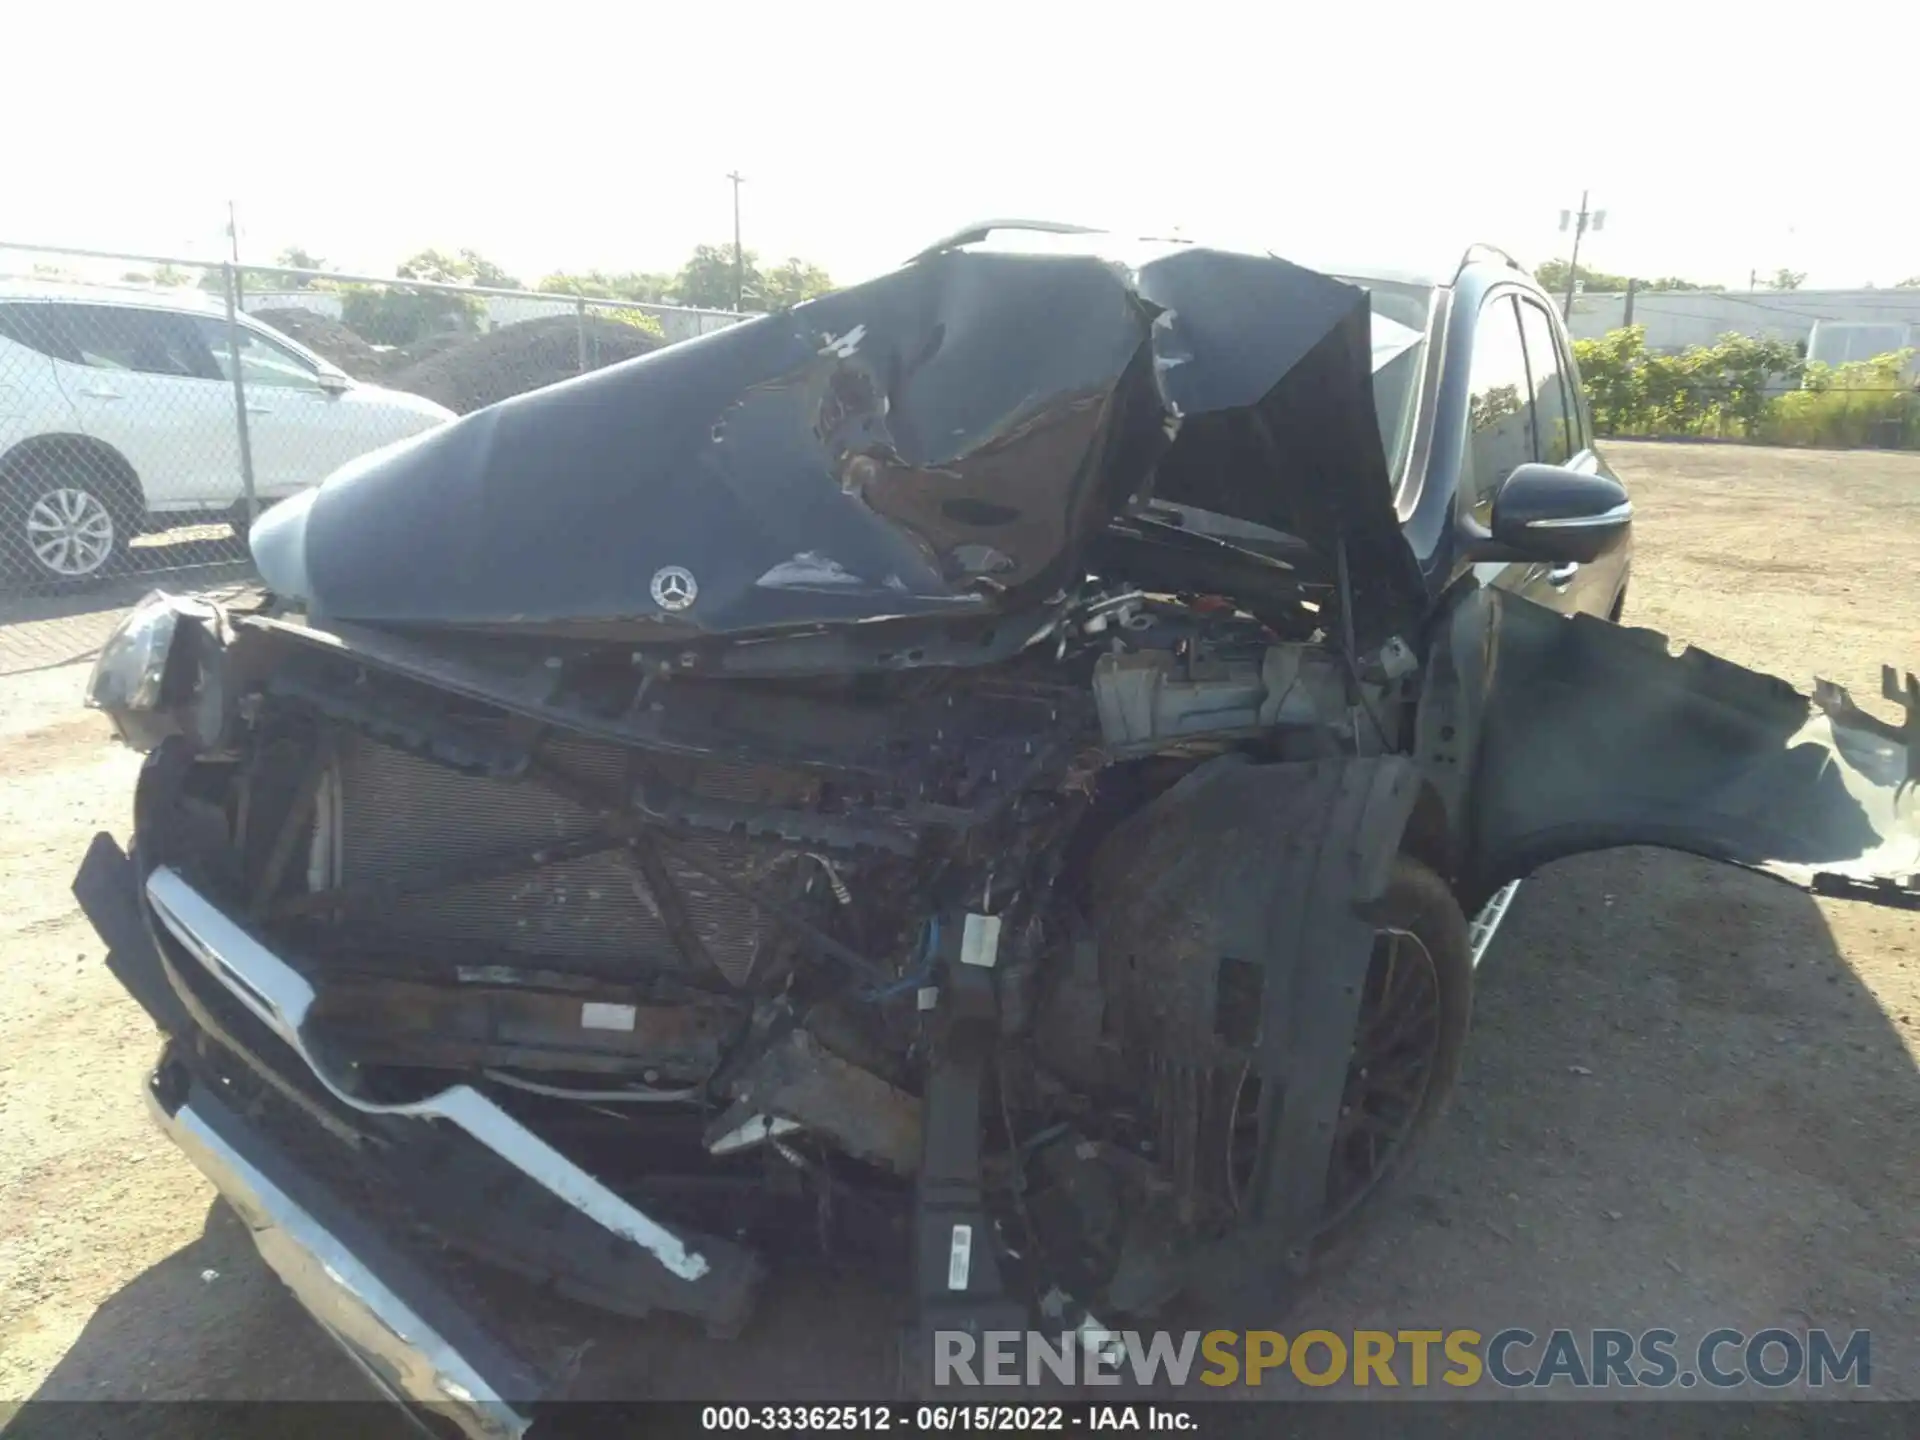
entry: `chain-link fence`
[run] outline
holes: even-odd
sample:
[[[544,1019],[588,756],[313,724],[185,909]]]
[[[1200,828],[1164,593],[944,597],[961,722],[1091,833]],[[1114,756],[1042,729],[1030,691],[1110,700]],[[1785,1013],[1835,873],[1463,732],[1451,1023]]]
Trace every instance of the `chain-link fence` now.
[[[121,610],[151,588],[194,590],[247,585],[253,579],[245,537],[255,515],[361,455],[488,404],[736,322],[736,314],[552,294],[22,246],[0,245],[0,675],[83,659],[106,637]]]

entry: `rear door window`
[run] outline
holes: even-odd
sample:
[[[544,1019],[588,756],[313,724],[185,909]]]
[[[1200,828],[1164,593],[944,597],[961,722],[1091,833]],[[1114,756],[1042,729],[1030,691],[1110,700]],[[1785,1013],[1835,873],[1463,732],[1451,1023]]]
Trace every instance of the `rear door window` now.
[[[16,343],[49,357],[79,363],[79,357],[66,337],[67,327],[60,323],[56,313],[61,307],[38,303],[0,304],[0,338]]]
[[[1550,317],[1536,302],[1521,300],[1520,311],[1533,399],[1538,460],[1546,464],[1563,465],[1583,448],[1577,411],[1570,392],[1570,378]]]
[[[1534,459],[1532,390],[1514,296],[1503,293],[1484,304],[1475,324],[1471,369],[1466,466],[1468,484],[1462,485],[1462,497],[1478,522],[1489,526],[1494,495],[1513,469]]]
[[[217,379],[211,359],[187,317],[144,308],[80,304],[47,305],[58,342],[69,354],[62,356],[93,368],[184,378]]]

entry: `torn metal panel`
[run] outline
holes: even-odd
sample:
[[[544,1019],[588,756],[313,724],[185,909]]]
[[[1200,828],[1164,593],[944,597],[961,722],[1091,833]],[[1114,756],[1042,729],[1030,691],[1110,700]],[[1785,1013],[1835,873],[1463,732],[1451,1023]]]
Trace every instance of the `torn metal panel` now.
[[[1389,598],[1415,599],[1418,579],[1397,528],[1373,403],[1374,341],[1366,292],[1275,258],[1173,244],[1114,259],[1098,240],[1061,255],[946,249],[858,287],[496,405],[349,465],[320,488],[277,505],[254,530],[253,551],[270,586],[327,620],[525,629],[628,622],[660,635],[724,634],[844,621],[1012,613],[1077,580],[1087,541],[1148,491],[1328,545],[1341,534]]]
[[[1917,722],[1911,707],[1904,727],[1863,714],[1838,687],[1821,686],[1811,698],[1782,681],[1691,648],[1673,656],[1662,634],[1620,628],[1586,616],[1564,617],[1492,591],[1495,658],[1483,718],[1473,798],[1470,899],[1563,855],[1633,844],[1661,846],[1741,865],[1804,887],[1905,906],[1920,903],[1920,787],[1915,784]],[[1906,689],[1889,683],[1888,692],[1908,704]]]

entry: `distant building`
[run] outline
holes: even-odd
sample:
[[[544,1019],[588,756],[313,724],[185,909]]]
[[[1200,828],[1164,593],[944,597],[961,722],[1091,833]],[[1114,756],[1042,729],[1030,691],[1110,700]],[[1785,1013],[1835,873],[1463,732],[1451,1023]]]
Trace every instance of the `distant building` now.
[[[1678,351],[1694,345],[1709,345],[1729,331],[1759,338],[1773,337],[1813,347],[1817,325],[1826,335],[1819,345],[1845,359],[1867,358],[1853,352],[1860,345],[1920,334],[1920,289],[1800,290],[1788,291],[1639,291],[1633,296],[1632,323],[1644,327],[1647,347],[1657,351]],[[1576,339],[1597,338],[1627,323],[1625,294],[1584,292],[1575,301],[1569,329]],[[1846,332],[1854,326],[1872,326],[1876,334]]]

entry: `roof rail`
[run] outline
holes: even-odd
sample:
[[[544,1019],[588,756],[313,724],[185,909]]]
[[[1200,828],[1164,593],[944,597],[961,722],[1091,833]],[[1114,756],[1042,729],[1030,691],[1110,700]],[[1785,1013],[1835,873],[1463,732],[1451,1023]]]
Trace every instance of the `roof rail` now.
[[[1469,243],[1456,270],[1456,275],[1468,265],[1478,260],[1493,259],[1515,270],[1524,270],[1518,261],[1502,248],[1483,242]]]
[[[915,263],[952,249],[987,238],[991,232],[998,230],[1012,230],[1056,234],[1101,234],[1100,228],[1064,222],[1028,219],[1000,218],[975,223],[946,236],[910,257],[906,263]]]

